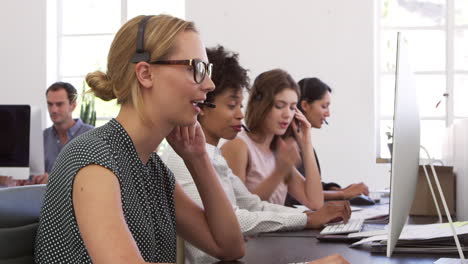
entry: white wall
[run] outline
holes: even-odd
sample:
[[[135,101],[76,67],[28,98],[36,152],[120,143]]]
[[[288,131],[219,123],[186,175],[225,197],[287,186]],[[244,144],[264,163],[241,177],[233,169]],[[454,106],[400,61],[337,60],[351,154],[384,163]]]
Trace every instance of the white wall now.
[[[240,53],[241,64],[249,69],[252,80],[261,72],[278,67],[285,69],[298,81],[304,77],[319,77],[332,87],[332,116],[329,120],[330,126],[314,131],[313,142],[319,155],[324,179],[346,184],[358,181],[365,181],[373,188],[381,188],[389,186],[388,165],[375,165],[376,151],[374,101],[374,0],[350,1],[339,0],[317,1],[303,0],[287,1],[265,0],[241,0],[231,1],[209,0],[186,0],[186,18],[195,22],[207,46],[221,44],[230,49]]]
[[[2,1],[2,6],[0,9],[0,32],[2,36],[0,43],[1,56],[0,63],[0,104],[29,104],[40,107],[42,111],[42,123],[44,127],[45,122],[46,106],[44,93],[46,88],[46,0],[16,0],[12,1]]]

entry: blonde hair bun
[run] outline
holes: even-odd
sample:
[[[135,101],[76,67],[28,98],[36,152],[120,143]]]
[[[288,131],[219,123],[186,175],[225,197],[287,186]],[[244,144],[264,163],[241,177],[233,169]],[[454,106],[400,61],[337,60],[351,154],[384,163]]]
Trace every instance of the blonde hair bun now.
[[[86,82],[91,89],[91,90],[95,95],[96,96],[105,101],[108,101],[116,98],[116,95],[114,93],[113,85],[106,74],[100,71],[97,71],[87,74],[86,78]]]

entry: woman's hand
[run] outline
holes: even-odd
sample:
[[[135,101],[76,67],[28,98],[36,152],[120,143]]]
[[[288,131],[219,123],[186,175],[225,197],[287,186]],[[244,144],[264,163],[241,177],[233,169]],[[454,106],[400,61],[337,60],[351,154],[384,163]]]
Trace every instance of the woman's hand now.
[[[325,203],[325,205],[318,210],[313,212],[306,212],[307,216],[307,221],[306,228],[311,229],[315,229],[322,228],[324,224],[325,224],[342,220],[346,224],[351,215],[351,211],[350,206],[348,201],[332,201]]]
[[[310,123],[300,110],[296,108],[295,116],[294,117],[291,125],[292,125],[294,135],[298,143],[299,147],[300,147],[302,151],[306,145],[311,144],[311,125]],[[296,123],[296,120],[300,122]]]
[[[344,199],[349,199],[362,194],[367,195],[369,195],[369,190],[367,186],[362,182],[360,183],[352,184],[343,189],[342,190]]]
[[[197,157],[206,152],[205,144],[206,144],[204,135],[202,129],[197,121],[194,125],[185,127],[175,127],[171,133],[165,138],[174,150],[182,159],[187,160]]]
[[[297,146],[296,141],[292,138],[281,139],[279,136],[276,142],[276,165],[279,170],[284,173],[285,177],[290,175],[291,170],[298,165],[301,159]]]

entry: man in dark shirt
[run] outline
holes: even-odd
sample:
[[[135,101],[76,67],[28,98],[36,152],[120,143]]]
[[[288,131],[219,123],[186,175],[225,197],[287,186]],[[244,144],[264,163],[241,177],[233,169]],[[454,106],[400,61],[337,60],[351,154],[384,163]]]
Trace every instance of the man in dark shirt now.
[[[93,126],[84,123],[79,119],[72,119],[72,113],[76,106],[77,91],[70,83],[62,82],[56,82],[49,87],[46,92],[47,102],[49,115],[54,125],[44,130],[43,134],[44,138],[44,147],[45,169],[46,173],[50,173],[57,157],[63,147],[74,138],[81,134],[94,128]]]

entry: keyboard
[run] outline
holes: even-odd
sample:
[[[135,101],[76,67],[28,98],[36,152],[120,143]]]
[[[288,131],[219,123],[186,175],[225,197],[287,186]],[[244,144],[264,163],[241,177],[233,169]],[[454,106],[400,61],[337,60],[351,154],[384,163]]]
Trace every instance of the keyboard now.
[[[364,220],[363,218],[359,218],[355,219],[349,219],[348,223],[345,224],[343,223],[328,224],[320,233],[320,235],[321,235],[344,234],[356,232],[360,232],[363,226]]]

